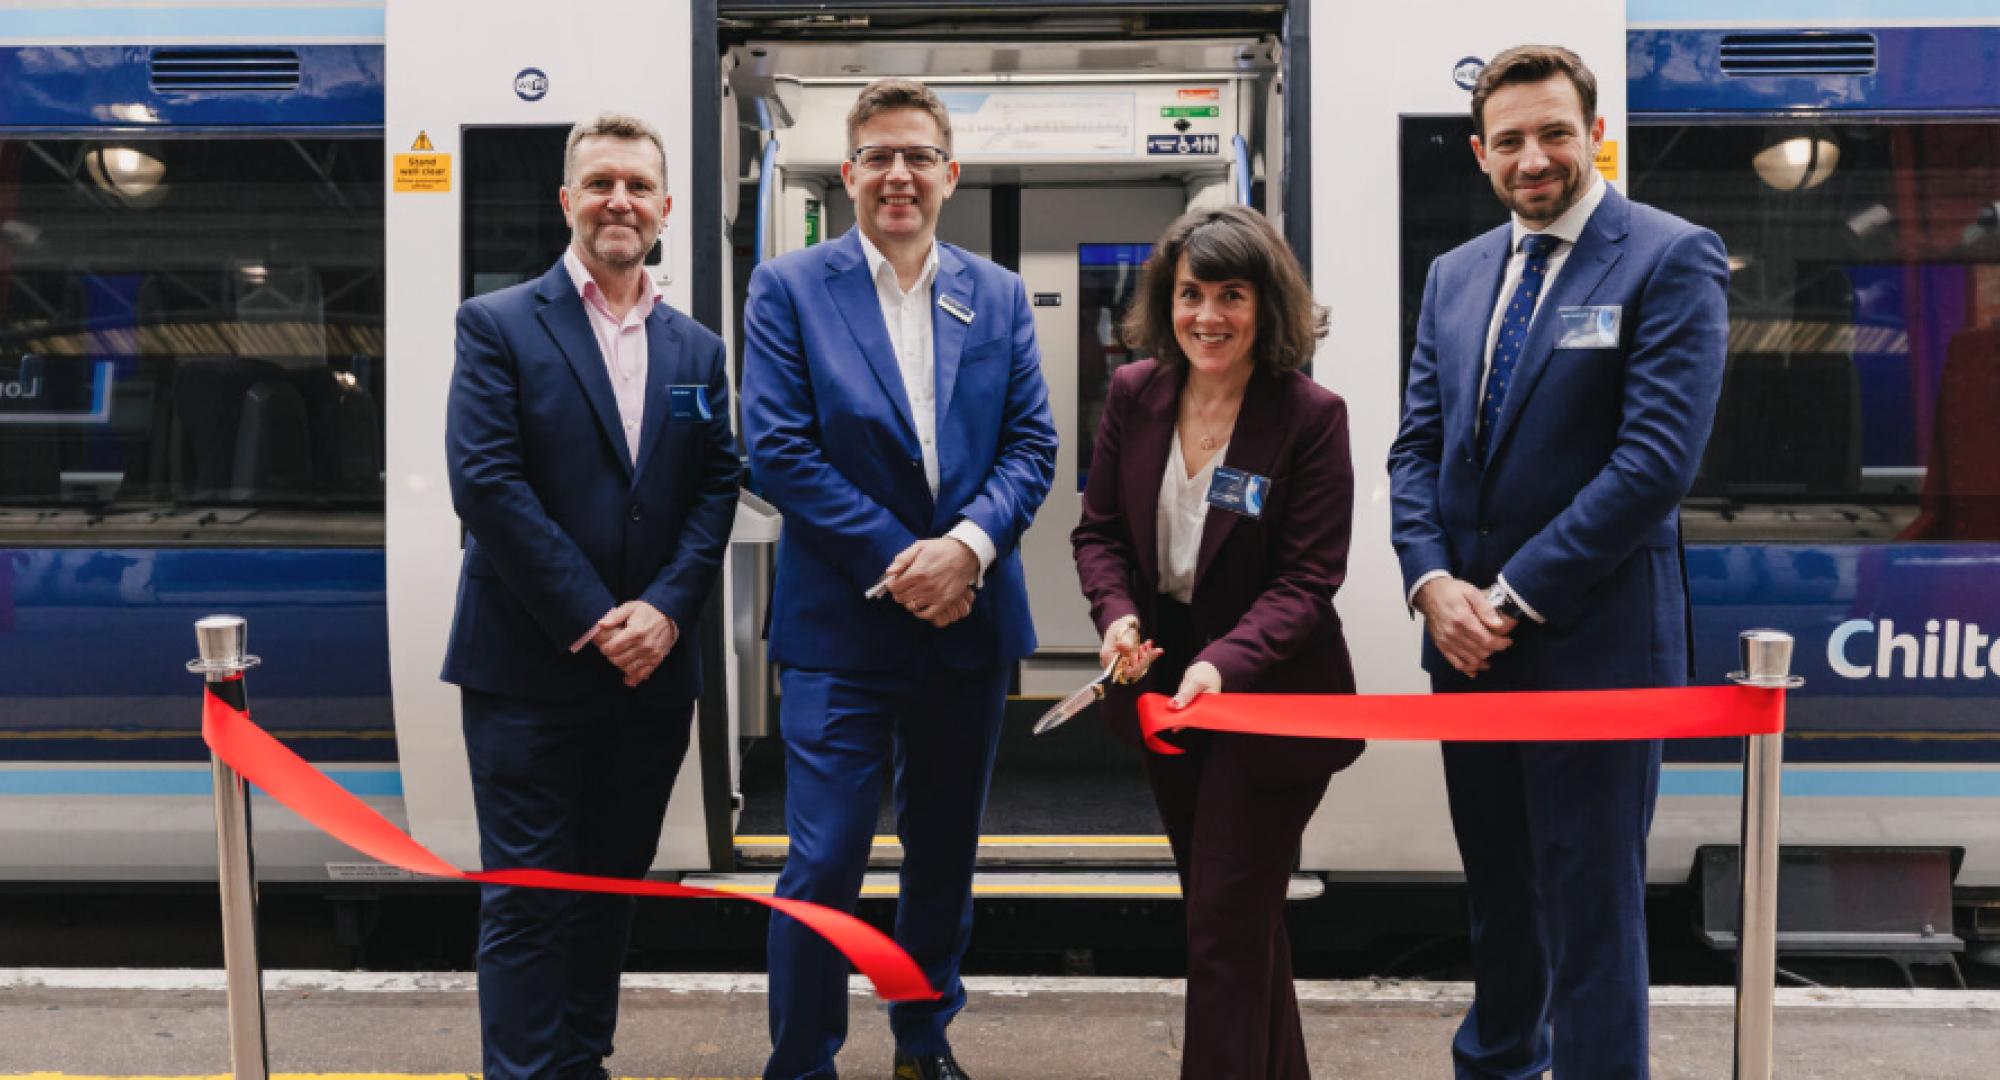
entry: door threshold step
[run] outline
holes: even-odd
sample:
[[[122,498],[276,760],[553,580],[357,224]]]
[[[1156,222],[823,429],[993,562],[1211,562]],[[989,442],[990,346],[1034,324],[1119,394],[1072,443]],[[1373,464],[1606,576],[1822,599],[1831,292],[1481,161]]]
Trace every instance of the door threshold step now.
[[[1009,866],[1078,863],[1171,868],[1173,860],[1168,838],[1163,835],[1024,834],[1020,835],[982,835],[976,857],[980,866]],[[739,864],[748,867],[781,867],[789,847],[787,835],[739,835],[734,839]],[[877,835],[871,842],[870,866],[885,867],[898,866],[904,854],[901,843],[894,835]]]
[[[981,871],[975,874],[973,886],[974,899],[1035,898],[1039,899],[1176,900],[1182,896],[1178,879],[1173,872],[1076,870],[1048,872]],[[731,874],[690,874],[681,879],[682,884],[738,894],[772,896],[778,876],[774,873],[746,872]],[[871,872],[864,877],[861,896],[869,899],[897,897],[900,888],[895,874]],[[1293,874],[1288,889],[1288,900],[1313,900],[1324,893],[1324,882],[1316,875]]]

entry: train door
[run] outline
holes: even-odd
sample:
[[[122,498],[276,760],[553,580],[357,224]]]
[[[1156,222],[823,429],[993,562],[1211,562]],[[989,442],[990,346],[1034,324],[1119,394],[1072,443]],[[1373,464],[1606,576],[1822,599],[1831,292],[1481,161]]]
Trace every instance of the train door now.
[[[1088,717],[1041,740],[1028,735],[1034,717],[1095,673],[1096,641],[1071,558],[1068,533],[1077,521],[1092,439],[1112,369],[1132,359],[1117,329],[1150,246],[1173,220],[1192,206],[1224,204],[1280,191],[1267,132],[1280,132],[1276,35],[1203,37],[1183,24],[1173,40],[1113,48],[1060,40],[1059,20],[1043,20],[1035,49],[1005,38],[1023,27],[989,28],[979,37],[936,21],[933,41],[868,41],[865,35],[743,37],[725,52],[732,102],[724,107],[743,132],[741,202],[735,219],[733,287],[740,298],[754,261],[840,237],[855,217],[838,174],[846,150],[844,117],[860,88],[877,76],[921,78],[937,91],[951,113],[962,179],[941,213],[938,237],[1019,271],[1033,303],[1038,341],[1060,443],[1056,481],[1021,546],[1040,648],[1022,664],[1004,732],[981,842],[981,895],[1171,896],[1170,855],[1135,758]],[[745,703],[740,729],[738,866],[760,876],[784,857],[782,755],[772,722]],[[892,864],[899,856],[886,810],[878,828],[877,863]],[[755,583],[737,580],[732,605],[762,604]],[[739,657],[755,646],[739,639]]]
[[[1596,73],[1607,151],[1599,171],[1622,188],[1625,135],[1625,5],[1568,0],[1524,10],[1459,1],[1393,10],[1311,0],[1311,126],[1314,288],[1330,311],[1331,335],[1320,351],[1314,375],[1348,402],[1357,491],[1348,575],[1337,601],[1363,693],[1422,693],[1430,687],[1417,663],[1422,623],[1407,617],[1400,572],[1390,541],[1387,454],[1400,418],[1401,391],[1425,273],[1431,259],[1507,219],[1468,148],[1470,90],[1484,59],[1518,43],[1537,41],[1560,43],[1578,52]],[[1343,878],[1407,878],[1458,874],[1437,747],[1428,743],[1377,743],[1335,781],[1304,839],[1302,866]],[[1355,42],[1379,43],[1379,48],[1334,47]]]
[[[1060,439],[1056,478],[1036,522],[1021,542],[1040,651],[1022,669],[1023,694],[1062,694],[1091,677],[1099,642],[1074,567],[1068,533],[1078,520],[1096,426],[1113,369],[1132,359],[1118,326],[1135,293],[1139,271],[1158,235],[1190,205],[1188,183],[1127,184],[1030,188],[1021,192],[1021,260],[1019,269],[1035,306],[1036,329]],[[1220,166],[1193,185],[1204,196],[1221,179]]]
[[[454,351],[454,310],[463,298],[538,276],[559,258],[568,236],[557,202],[564,138],[570,125],[601,110],[618,110],[650,118],[665,136],[669,192],[676,197],[653,267],[674,306],[690,310],[692,152],[695,142],[688,97],[694,28],[687,8],[633,0],[600,0],[588,13],[596,34],[552,32],[551,11],[519,5],[493,5],[471,19],[455,5],[391,3],[386,11],[387,337],[408,363],[399,368],[387,416],[387,578],[395,715],[408,819],[415,836],[461,866],[477,865],[477,838],[460,726],[458,693],[438,679],[460,564],[460,530],[450,502],[443,451],[445,402]],[[708,865],[701,744],[698,738],[677,781],[656,867]]]

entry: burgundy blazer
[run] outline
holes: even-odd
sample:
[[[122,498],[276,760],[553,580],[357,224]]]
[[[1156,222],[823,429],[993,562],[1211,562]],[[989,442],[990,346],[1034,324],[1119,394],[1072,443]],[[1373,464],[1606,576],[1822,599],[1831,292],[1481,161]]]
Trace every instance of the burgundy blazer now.
[[[1351,527],[1353,486],[1345,402],[1304,375],[1294,372],[1274,376],[1258,373],[1248,384],[1223,464],[1272,481],[1260,519],[1210,506],[1199,547],[1191,609],[1197,635],[1206,642],[1194,659],[1213,663],[1227,692],[1352,693],[1356,684],[1332,596],[1344,580]],[[1078,571],[1099,634],[1120,616],[1136,614],[1149,637],[1158,593],[1157,509],[1164,470],[1168,467],[1183,375],[1171,367],[1146,359],[1115,371],[1095,442],[1080,522],[1071,535]],[[1136,739],[1136,693],[1112,693],[1106,700],[1107,719],[1121,736]],[[1150,687],[1171,694],[1175,687]]]

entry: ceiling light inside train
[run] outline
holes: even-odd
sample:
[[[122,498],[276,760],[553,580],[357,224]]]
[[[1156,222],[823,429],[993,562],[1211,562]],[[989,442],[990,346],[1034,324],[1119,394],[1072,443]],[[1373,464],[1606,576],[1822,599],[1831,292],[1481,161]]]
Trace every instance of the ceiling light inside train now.
[[[164,162],[153,155],[133,147],[108,146],[92,149],[85,154],[85,167],[93,182],[101,189],[130,204],[149,205],[164,196],[167,186],[162,183],[165,170]]]
[[[1839,159],[1839,146],[1830,140],[1808,136],[1798,136],[1775,143],[1754,155],[1752,164],[1757,174],[1765,184],[1779,191],[1795,191],[1819,187],[1833,174]]]

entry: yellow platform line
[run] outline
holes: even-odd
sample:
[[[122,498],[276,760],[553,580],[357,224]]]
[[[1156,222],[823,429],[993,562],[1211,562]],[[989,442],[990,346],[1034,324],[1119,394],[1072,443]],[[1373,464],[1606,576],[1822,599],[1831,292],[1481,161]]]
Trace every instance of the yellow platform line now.
[[[1094,834],[1060,835],[1029,834],[982,836],[979,841],[982,846],[1141,846],[1167,848],[1170,843],[1165,835],[1102,835]],[[788,847],[788,835],[750,834],[734,837],[738,847]],[[879,835],[872,838],[873,847],[898,847],[901,843],[895,836]]]
[[[971,891],[975,897],[1119,896],[1161,897],[1170,898],[1180,896],[1180,886],[1173,884],[1145,885],[1119,885],[1051,882],[1038,884],[974,884]],[[719,892],[742,895],[772,896],[775,888],[774,884],[725,883],[706,886]],[[862,886],[862,897],[890,898],[898,895],[898,885],[883,883]]]
[[[478,1080],[480,1073],[405,1074],[401,1073],[272,1073],[269,1080]],[[37,1072],[21,1074],[0,1074],[0,1080],[234,1080],[232,1074],[187,1075],[139,1075],[101,1076],[52,1072]],[[689,1076],[687,1077],[621,1077],[616,1080],[755,1080],[751,1077]]]
[[[16,730],[0,731],[0,741],[49,741],[74,740],[124,742],[129,741],[200,739],[201,731],[193,729],[179,730],[126,731],[107,729],[48,729]],[[397,736],[393,730],[348,731],[332,730],[288,730],[277,733],[287,740],[310,739],[351,739],[365,741],[393,740]],[[0,1080],[9,1080],[4,1074],[0,1074]]]

